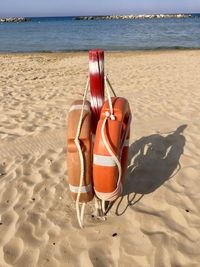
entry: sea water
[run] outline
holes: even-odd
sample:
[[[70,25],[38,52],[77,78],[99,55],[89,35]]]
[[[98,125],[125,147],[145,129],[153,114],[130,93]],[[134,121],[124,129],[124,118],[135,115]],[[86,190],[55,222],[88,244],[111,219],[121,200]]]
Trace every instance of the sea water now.
[[[200,48],[200,14],[193,14],[192,18],[170,19],[148,19],[126,20],[76,20],[72,17],[60,17],[32,18],[32,22],[14,23],[0,23],[0,52],[36,52],[40,51],[44,52],[65,51],[81,51],[100,48],[101,49],[112,51],[119,50],[144,50],[167,49],[196,49]]]

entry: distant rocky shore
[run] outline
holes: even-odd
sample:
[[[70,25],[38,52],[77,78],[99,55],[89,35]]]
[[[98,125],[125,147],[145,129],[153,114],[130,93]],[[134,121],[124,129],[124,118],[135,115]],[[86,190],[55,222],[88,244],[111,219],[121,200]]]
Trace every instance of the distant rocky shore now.
[[[117,15],[99,16],[83,16],[75,17],[75,20],[105,20],[122,19],[151,19],[172,18],[189,18],[193,16],[190,14],[154,14],[152,15]]]
[[[7,22],[5,23],[14,22],[28,22],[32,20],[29,18],[17,17],[19,18],[14,17],[16,18],[0,18],[0,23],[2,23]]]

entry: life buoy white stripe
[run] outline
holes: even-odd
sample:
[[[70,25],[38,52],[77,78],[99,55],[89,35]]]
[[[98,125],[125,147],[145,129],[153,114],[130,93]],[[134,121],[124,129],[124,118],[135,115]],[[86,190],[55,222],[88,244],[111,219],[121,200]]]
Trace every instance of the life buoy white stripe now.
[[[90,191],[91,189],[91,184],[90,184],[86,186],[82,186],[81,188],[78,186],[74,186],[69,184],[70,191],[74,193],[78,193],[80,189],[81,194],[82,193],[86,193]]]
[[[116,166],[116,162],[114,160],[112,156],[106,156],[98,155],[94,154],[93,161],[94,164],[100,166],[106,166],[111,167]]]
[[[81,110],[82,109],[82,105],[80,104],[81,105],[78,104],[76,105],[72,105],[70,108],[69,112],[73,111],[74,110]],[[89,112],[91,112],[90,107],[88,105],[84,105],[83,109]]]

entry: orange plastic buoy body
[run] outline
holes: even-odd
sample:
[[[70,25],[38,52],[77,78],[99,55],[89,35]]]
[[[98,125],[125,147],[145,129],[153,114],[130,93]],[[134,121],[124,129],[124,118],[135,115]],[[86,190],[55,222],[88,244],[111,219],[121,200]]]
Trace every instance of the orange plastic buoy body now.
[[[69,186],[73,199],[76,200],[79,189],[81,169],[81,165],[79,153],[77,147],[75,143],[75,138],[76,136],[83,102],[78,100],[74,102],[71,106],[69,111],[67,131],[67,162],[68,170]],[[83,156],[84,160],[84,175],[83,184],[81,188],[80,202],[86,202],[91,201],[94,195],[93,191],[92,178],[92,126],[91,113],[90,102],[86,101],[85,103],[82,124],[79,138],[81,146]]]
[[[105,137],[108,144],[112,151],[121,163],[122,170],[122,174],[120,178],[122,184],[123,184],[127,165],[128,153],[128,144],[130,132],[131,111],[127,100],[123,98],[119,97],[114,97],[110,99],[112,99],[113,113],[115,117],[115,121],[108,118],[104,129]],[[102,108],[100,119],[97,126],[96,136],[94,145],[93,166],[93,173],[94,189],[100,199],[99,194],[104,193],[108,194],[116,190],[117,183],[118,179],[118,168],[113,158],[108,151],[103,141],[102,134],[101,132],[103,123],[108,112],[110,113],[109,101],[105,101],[105,102]],[[109,199],[102,199],[104,200],[110,200]]]

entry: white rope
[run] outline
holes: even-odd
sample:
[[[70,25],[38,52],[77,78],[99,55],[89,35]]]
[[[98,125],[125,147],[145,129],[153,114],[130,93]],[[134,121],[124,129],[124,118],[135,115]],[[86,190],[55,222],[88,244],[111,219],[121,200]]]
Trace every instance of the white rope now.
[[[108,193],[104,193],[95,191],[95,192],[97,196],[98,197],[103,200],[102,205],[103,210],[105,211],[105,201],[112,201],[116,199],[121,192],[122,190],[121,180],[122,170],[121,163],[119,159],[116,156],[110,147],[110,146],[107,141],[105,135],[105,126],[108,119],[115,120],[115,115],[114,117],[113,110],[112,101],[110,96],[109,89],[107,85],[107,81],[105,76],[106,91],[107,91],[108,100],[110,109],[110,113],[108,112],[106,112],[106,116],[103,122],[101,130],[101,134],[103,142],[107,150],[112,157],[117,166],[118,170],[118,177],[116,189],[112,192]]]
[[[111,99],[109,91],[109,89],[110,87],[110,89],[112,92],[115,98],[116,96],[116,92],[115,94],[114,88],[113,88],[111,83],[110,80],[109,80],[107,75],[105,75],[105,82],[106,90],[108,98],[109,100],[109,98]],[[127,127],[125,135],[123,144],[122,145],[122,149],[123,147],[127,137],[128,132],[130,128],[131,117],[131,113],[130,115],[127,123]],[[110,101],[109,104],[109,106],[111,106],[112,106],[112,102]],[[110,105],[110,102],[111,102],[111,105]],[[112,109],[113,111],[113,108],[111,107]],[[109,88],[108,87],[109,85]]]
[[[102,210],[105,215],[106,210],[105,207],[105,200],[102,200]]]
[[[115,98],[116,96],[116,94],[111,84],[110,79],[109,81],[107,74],[105,77],[105,85],[110,87],[111,90],[114,96]]]
[[[80,210],[79,205],[81,192],[81,188],[83,184],[84,174],[84,159],[83,155],[79,138],[81,130],[82,123],[83,117],[84,108],[87,95],[87,93],[89,86],[89,77],[87,80],[83,98],[83,100],[81,112],[79,120],[79,124],[78,124],[76,136],[74,141],[77,147],[79,154],[80,161],[81,167],[80,179],[79,188],[76,200],[76,211],[79,224],[82,229],[83,227],[83,220],[85,207],[85,203],[82,204],[81,211]]]
[[[113,109],[112,102],[109,90],[107,82],[106,75],[104,78],[106,91],[107,93],[108,101],[110,109],[111,116],[115,116],[113,114]],[[113,117],[110,118],[113,120],[115,120],[115,118]]]
[[[101,132],[101,137],[102,135],[103,142],[107,150],[112,157],[116,164],[118,169],[118,177],[116,189],[113,192],[109,193],[102,193],[96,192],[97,196],[103,200],[106,201],[112,201],[116,199],[119,194],[120,194],[122,189],[121,182],[121,178],[122,172],[121,163],[112,150],[109,145],[106,139],[105,134],[105,126],[108,119],[112,117],[111,116],[108,112],[107,115],[104,120],[102,125]]]
[[[113,113],[113,109],[112,102],[108,86],[109,86],[114,96],[116,96],[116,95],[106,75],[104,78],[105,82],[105,85],[107,93],[110,110],[111,114],[107,113],[106,117],[104,120],[101,131],[102,138],[105,146],[108,151],[115,161],[118,168],[118,174],[117,189],[110,193],[101,193],[101,198],[98,192],[97,195],[98,196],[102,199],[103,197],[102,205],[102,209],[105,214],[105,200],[111,201],[116,199],[119,194],[122,190],[121,183],[121,175],[122,171],[121,168],[121,164],[120,162],[113,152],[109,146],[109,145],[106,140],[104,130],[106,123],[107,119],[115,120],[115,117]],[[77,147],[79,154],[80,162],[81,166],[80,181],[79,188],[76,200],[76,209],[77,217],[79,224],[80,227],[83,228],[83,220],[86,203],[82,203],[81,211],[79,205],[80,202],[81,188],[83,184],[84,174],[84,159],[83,155],[79,138],[81,130],[83,115],[85,103],[89,86],[89,79],[88,77],[84,93],[82,107],[77,130],[76,136],[74,141]]]

